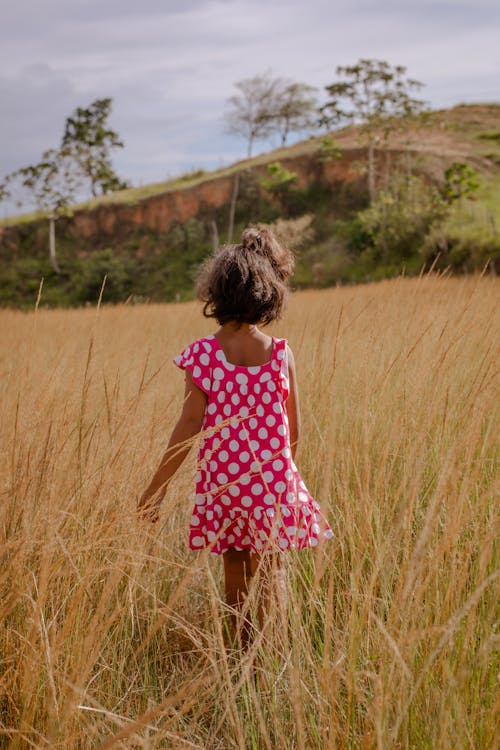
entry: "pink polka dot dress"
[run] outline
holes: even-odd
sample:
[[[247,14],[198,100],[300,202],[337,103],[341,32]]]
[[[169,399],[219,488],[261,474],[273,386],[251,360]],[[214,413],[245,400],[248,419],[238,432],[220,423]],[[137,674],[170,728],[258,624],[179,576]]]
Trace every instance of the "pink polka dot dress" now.
[[[177,366],[190,371],[194,382],[208,397],[198,456],[195,502],[190,524],[189,543],[191,549],[209,548],[212,553],[221,554],[230,548],[241,550],[247,549],[258,552],[311,548],[334,535],[317,503],[312,497],[292,460],[286,403],[289,391],[287,340],[273,337],[272,359],[264,365],[249,367],[229,364],[217,339],[212,335],[191,343],[174,361]]]

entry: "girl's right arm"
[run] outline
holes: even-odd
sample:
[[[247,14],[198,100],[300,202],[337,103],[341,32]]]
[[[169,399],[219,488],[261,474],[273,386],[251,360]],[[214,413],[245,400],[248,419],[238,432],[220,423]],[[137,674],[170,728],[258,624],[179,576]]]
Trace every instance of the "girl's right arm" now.
[[[289,383],[289,394],[286,403],[286,407],[289,425],[292,459],[295,458],[300,432],[300,415],[298,391],[294,357],[290,347],[287,346]]]
[[[156,523],[159,513],[159,507],[164,497],[169,482],[186,457],[191,447],[193,437],[200,432],[204,419],[207,397],[205,393],[194,384],[190,372],[186,369],[185,376],[185,385],[184,406],[180,417],[172,432],[166,451],[150,483],[139,500],[138,509],[141,516]]]

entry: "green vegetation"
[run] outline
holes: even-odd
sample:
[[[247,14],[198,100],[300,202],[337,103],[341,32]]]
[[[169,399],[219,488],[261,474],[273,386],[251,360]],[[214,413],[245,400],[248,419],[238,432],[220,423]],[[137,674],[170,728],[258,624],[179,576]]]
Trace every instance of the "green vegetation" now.
[[[455,273],[481,272],[487,263],[497,274],[500,269],[500,175],[495,155],[500,159],[500,148],[494,136],[500,107],[479,105],[437,113],[419,133],[419,152],[401,144],[396,151],[377,149],[377,192],[370,203],[363,156],[358,164],[352,154],[358,139],[354,128],[339,130],[332,136],[317,138],[208,174],[200,170],[182,175],[170,182],[117,192],[88,203],[90,212],[110,202],[134,204],[157,193],[191,189],[222,176],[239,175],[234,215],[234,238],[250,223],[272,224],[294,248],[297,259],[293,286],[301,288],[357,283],[403,274],[413,275],[430,266]],[[95,304],[105,276],[104,303],[184,300],[192,297],[196,270],[213,248],[215,225],[221,243],[227,240],[231,208],[229,201],[217,209],[203,204],[197,214],[184,223],[174,223],[166,233],[136,225],[118,226],[113,235],[105,234],[87,239],[75,236],[71,216],[61,216],[57,222],[57,258],[61,273],[55,274],[47,254],[49,226],[45,216],[10,227],[4,221],[0,249],[0,299],[3,306],[33,308],[42,277],[44,281],[41,303],[50,307]],[[438,155],[443,137],[448,138],[446,156]],[[308,226],[304,234],[294,228]],[[309,177],[304,179],[304,163]]]

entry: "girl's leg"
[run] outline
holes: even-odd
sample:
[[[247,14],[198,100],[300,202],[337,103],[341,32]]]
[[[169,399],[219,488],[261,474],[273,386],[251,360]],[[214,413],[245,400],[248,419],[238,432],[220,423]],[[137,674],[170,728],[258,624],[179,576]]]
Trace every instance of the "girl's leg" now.
[[[250,550],[238,550],[231,548],[223,553],[226,603],[230,606],[232,610],[229,617],[231,638],[236,637],[241,647],[245,650],[248,645],[252,626],[248,612],[243,616],[241,611],[248,593],[250,583],[256,568]]]

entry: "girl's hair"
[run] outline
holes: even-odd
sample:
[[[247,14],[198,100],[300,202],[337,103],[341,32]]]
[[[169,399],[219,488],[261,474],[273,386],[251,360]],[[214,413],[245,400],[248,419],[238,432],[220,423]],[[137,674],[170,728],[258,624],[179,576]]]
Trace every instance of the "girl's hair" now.
[[[230,244],[220,247],[204,264],[199,275],[197,285],[197,297],[204,302],[203,314],[207,317],[213,317],[221,324],[231,321],[253,324],[260,323],[265,325],[280,317],[288,292],[287,280],[293,271],[294,261],[292,252],[280,244],[269,228],[250,227],[243,231],[240,244]]]

